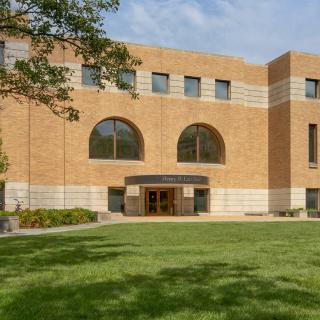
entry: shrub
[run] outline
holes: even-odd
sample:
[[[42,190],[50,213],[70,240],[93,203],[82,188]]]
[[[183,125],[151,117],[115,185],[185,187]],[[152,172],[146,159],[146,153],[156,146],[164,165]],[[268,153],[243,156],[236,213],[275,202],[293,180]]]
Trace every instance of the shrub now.
[[[298,217],[300,216],[300,212],[304,209],[302,208],[293,208],[291,209],[286,209],[286,215],[290,217]]]
[[[319,216],[318,210],[316,209],[308,209],[308,217],[311,218],[318,218]]]
[[[0,216],[16,216],[16,213],[14,212],[10,212],[0,211]]]
[[[38,209],[32,210],[26,209],[19,213],[19,219],[21,227],[42,227],[40,228],[55,227],[65,225],[71,225],[87,223],[96,221],[96,215],[93,211],[86,209],[79,208],[71,209],[43,209]]]

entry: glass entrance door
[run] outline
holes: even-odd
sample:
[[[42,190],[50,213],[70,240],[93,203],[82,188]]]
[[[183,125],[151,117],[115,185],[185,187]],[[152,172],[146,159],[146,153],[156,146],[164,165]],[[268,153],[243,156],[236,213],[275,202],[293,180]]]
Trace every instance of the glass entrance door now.
[[[172,214],[173,206],[173,202],[172,191],[169,189],[147,189],[146,194],[146,213],[149,215],[168,215]]]
[[[159,193],[159,208],[160,214],[167,214],[169,211],[169,191],[167,190],[160,190]]]
[[[152,190],[148,191],[148,207],[147,207],[149,215],[150,214],[157,214],[158,210],[158,194],[156,190]]]

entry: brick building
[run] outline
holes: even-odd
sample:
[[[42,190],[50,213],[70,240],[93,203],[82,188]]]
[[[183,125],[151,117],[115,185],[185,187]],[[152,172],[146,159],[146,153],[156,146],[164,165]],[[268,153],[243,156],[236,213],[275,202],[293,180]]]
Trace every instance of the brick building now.
[[[123,212],[128,215],[179,215],[209,213],[213,215],[272,211],[290,208],[318,208],[320,177],[317,161],[317,126],[320,121],[319,79],[320,75],[320,56],[290,51],[265,65],[250,64],[240,58],[128,44],[130,52],[142,59],[143,63],[134,74],[123,74],[124,79],[134,84],[140,96],[138,100],[132,100],[128,94],[111,85],[103,92],[98,92],[90,76],[90,70],[69,52],[56,51],[51,58],[52,63],[66,65],[74,71],[72,78],[74,104],[82,113],[79,123],[69,123],[52,115],[46,108],[33,105],[20,105],[9,99],[5,100],[5,108],[0,111],[0,123],[3,147],[11,160],[4,195],[5,209],[13,211],[16,198],[23,202],[26,208],[59,208],[84,207],[103,212]],[[28,57],[28,43],[7,40],[0,47],[0,60],[9,65],[18,57]]]

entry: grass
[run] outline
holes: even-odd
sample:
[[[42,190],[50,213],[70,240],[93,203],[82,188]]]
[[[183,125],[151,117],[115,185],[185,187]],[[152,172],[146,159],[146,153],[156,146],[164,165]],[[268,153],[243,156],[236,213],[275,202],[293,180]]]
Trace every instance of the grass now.
[[[284,222],[280,223],[198,223],[128,224],[108,226],[90,230],[33,237],[0,238],[0,320],[39,319],[43,320],[62,319],[103,319],[114,320],[127,319],[131,320],[150,319],[220,319],[251,320],[320,319],[320,224],[316,222]]]

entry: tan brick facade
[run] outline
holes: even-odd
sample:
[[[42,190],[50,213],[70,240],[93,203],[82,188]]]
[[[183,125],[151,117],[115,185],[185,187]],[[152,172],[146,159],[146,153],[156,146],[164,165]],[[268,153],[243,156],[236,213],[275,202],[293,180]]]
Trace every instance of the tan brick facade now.
[[[13,210],[14,198],[22,199],[27,207],[54,207],[58,208],[80,206],[102,211],[108,210],[108,187],[125,187],[124,180],[126,176],[154,174],[201,175],[209,178],[208,192],[209,200],[208,212],[212,214],[241,214],[248,212],[275,210],[291,207],[305,207],[305,188],[320,188],[319,169],[310,169],[308,161],[308,124],[319,122],[320,100],[309,101],[304,96],[304,82],[306,78],[320,79],[320,57],[292,52],[288,53],[267,65],[249,65],[242,58],[237,58],[133,45],[128,45],[131,53],[140,57],[143,61],[136,74],[136,85],[140,96],[138,100],[132,100],[129,95],[109,85],[104,93],[81,85],[81,62],[67,51],[64,62],[62,52],[57,51],[52,58],[52,63],[67,64],[76,71],[71,80],[74,87],[74,104],[81,112],[81,120],[77,123],[68,123],[52,115],[45,107],[23,104],[7,99],[1,114],[0,124],[5,150],[8,154],[11,165],[7,174],[6,195],[7,210]],[[98,161],[89,159],[89,136],[96,124],[106,118],[121,118],[136,127],[143,139],[143,161]],[[179,137],[183,130],[193,124],[203,124],[219,132],[225,144],[225,163],[219,165],[177,163],[177,145]],[[170,92],[166,95],[154,94],[151,89],[151,72],[169,73]],[[201,98],[188,98],[183,96],[183,76],[201,77]],[[215,83],[216,79],[230,81],[231,99],[227,101],[215,100]],[[138,209],[133,210],[133,214],[143,214],[145,204],[143,187],[130,191]],[[182,185],[175,197],[186,200],[194,192]],[[18,43],[8,42],[7,48],[16,48]]]

